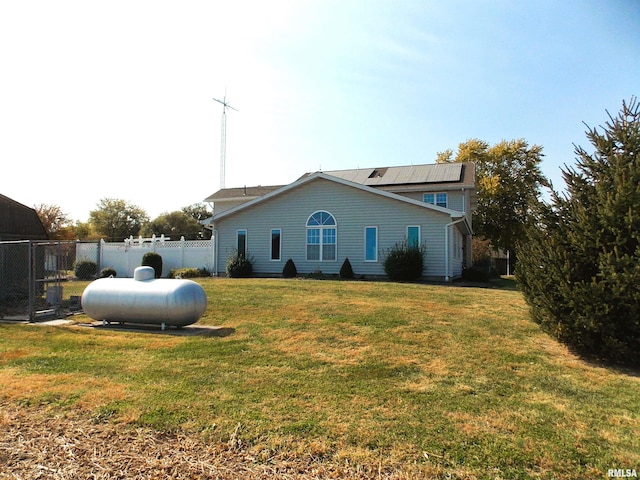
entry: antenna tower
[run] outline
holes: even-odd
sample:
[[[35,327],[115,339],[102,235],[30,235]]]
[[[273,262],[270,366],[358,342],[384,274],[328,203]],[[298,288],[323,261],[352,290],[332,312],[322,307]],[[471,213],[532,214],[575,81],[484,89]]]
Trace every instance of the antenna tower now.
[[[221,189],[225,188],[225,172],[226,150],[226,109],[229,108],[233,110],[238,111],[238,110],[228,104],[226,100],[226,90],[225,95],[222,100],[214,98],[212,99],[223,105],[223,108],[221,124],[221,142],[220,175],[220,187]]]

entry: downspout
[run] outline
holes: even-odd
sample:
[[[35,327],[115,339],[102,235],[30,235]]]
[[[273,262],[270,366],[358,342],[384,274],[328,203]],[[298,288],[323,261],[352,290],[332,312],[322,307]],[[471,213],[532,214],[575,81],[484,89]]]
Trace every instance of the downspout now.
[[[450,280],[449,271],[450,267],[449,266],[449,240],[448,235],[449,227],[462,222],[466,220],[466,217],[463,217],[458,220],[449,223],[445,225],[445,281],[448,283]]]
[[[212,236],[213,240],[213,265],[214,263],[213,272],[213,276],[218,276],[218,256],[219,252],[218,241],[218,230],[214,228]]]

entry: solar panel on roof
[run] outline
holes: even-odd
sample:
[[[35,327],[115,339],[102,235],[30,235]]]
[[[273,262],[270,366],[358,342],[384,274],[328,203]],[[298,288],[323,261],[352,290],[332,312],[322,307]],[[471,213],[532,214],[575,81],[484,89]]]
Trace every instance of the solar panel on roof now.
[[[325,173],[361,184],[373,186],[411,184],[459,182],[462,178],[463,163],[449,163],[447,164],[434,164],[366,169],[331,171]]]

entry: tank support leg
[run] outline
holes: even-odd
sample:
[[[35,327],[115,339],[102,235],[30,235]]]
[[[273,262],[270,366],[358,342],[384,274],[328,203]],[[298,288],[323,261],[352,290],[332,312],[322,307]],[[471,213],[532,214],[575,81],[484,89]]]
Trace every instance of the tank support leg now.
[[[166,328],[166,325],[167,324],[163,323],[161,325],[161,329],[163,332]]]

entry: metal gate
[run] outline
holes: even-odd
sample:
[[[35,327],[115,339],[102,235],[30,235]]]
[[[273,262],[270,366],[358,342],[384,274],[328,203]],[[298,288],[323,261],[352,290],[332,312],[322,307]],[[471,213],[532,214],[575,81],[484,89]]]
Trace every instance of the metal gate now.
[[[64,317],[80,309],[80,297],[83,284],[73,284],[74,277],[73,270],[75,259],[76,241],[42,241],[26,240],[24,241],[0,242],[0,319],[31,322]]]

